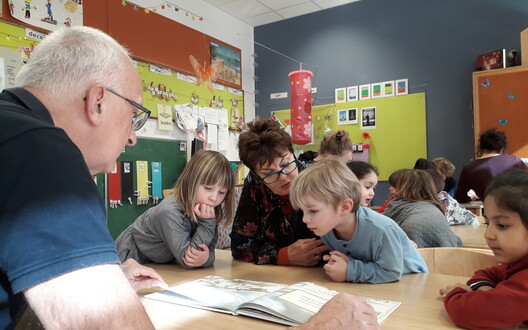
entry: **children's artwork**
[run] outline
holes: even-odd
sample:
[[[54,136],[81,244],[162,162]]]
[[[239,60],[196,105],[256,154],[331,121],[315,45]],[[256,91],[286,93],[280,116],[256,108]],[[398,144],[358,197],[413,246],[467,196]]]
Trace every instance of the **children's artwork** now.
[[[13,17],[25,23],[48,30],[55,30],[62,27],[79,26],[83,26],[83,9],[82,0],[34,0],[9,0],[9,8]]]
[[[196,84],[198,87],[201,83],[206,82],[208,88],[211,93],[215,93],[213,88],[212,83],[216,81],[219,77],[220,70],[221,70],[223,65],[222,60],[218,58],[212,62],[210,66],[206,68],[205,62],[203,68],[199,63],[194,56],[190,55],[189,58],[196,74],[198,80]]]
[[[335,103],[339,103],[346,102],[346,88],[339,88],[335,89]]]
[[[337,120],[337,124],[340,125],[357,124],[358,120],[357,116],[358,108],[349,108],[351,109],[346,109],[338,110]]]
[[[364,85],[360,85],[359,88],[359,100],[366,100],[371,98],[370,93],[370,84],[366,84]]]
[[[157,103],[158,119],[158,129],[161,130],[172,131],[173,129],[172,112],[172,108],[170,105],[158,104]]]
[[[408,94],[408,79],[401,79],[395,81],[396,88],[395,95],[404,95]]]
[[[361,118],[362,118],[361,122],[360,129],[375,129],[376,127],[376,107],[364,107],[366,108],[361,108]]]
[[[381,83],[382,85],[382,95],[383,97],[387,97],[394,96],[395,95],[394,82],[395,81],[387,81]]]
[[[371,84],[371,98],[379,98],[383,96],[382,83],[375,83]]]
[[[214,41],[210,41],[210,46],[211,62],[213,63],[219,59],[223,64],[218,73],[218,79],[222,80],[228,83],[234,84],[241,88],[241,54],[240,50],[234,49]]]
[[[358,101],[358,86],[349,86],[351,87],[347,87],[347,102],[348,102]]]

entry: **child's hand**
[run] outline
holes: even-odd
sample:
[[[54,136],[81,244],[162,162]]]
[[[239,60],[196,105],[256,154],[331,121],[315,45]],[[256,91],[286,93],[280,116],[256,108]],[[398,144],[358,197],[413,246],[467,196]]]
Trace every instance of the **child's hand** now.
[[[348,256],[341,252],[336,250],[329,252],[330,255],[331,255],[342,258],[342,259],[347,262],[351,259]],[[331,256],[324,256],[324,260],[327,261],[329,261]]]
[[[208,245],[202,244],[197,245],[203,250],[199,250],[189,246],[186,251],[183,260],[185,264],[186,265],[190,267],[199,267],[206,263],[209,258],[209,250],[207,246]]]
[[[203,219],[215,218],[215,212],[214,207],[211,206],[206,204],[197,203],[194,208],[193,210],[196,216]]]
[[[467,291],[471,291],[471,288],[465,284],[457,283],[456,284],[448,286],[439,290],[440,295],[444,297],[456,288],[461,288]]]
[[[323,267],[328,276],[333,280],[337,282],[341,282],[346,281],[347,263],[342,257],[332,252],[337,252],[333,250],[329,256],[324,256],[324,260],[329,262]]]

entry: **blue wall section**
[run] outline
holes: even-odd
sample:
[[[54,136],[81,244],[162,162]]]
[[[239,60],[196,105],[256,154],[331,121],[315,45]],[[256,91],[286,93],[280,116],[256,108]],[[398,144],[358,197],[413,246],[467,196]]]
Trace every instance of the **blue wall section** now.
[[[316,105],[334,103],[334,88],[343,87],[403,78],[409,78],[409,93],[426,92],[428,158],[443,156],[451,160],[457,168],[456,178],[460,170],[473,156],[474,149],[471,75],[474,70],[477,55],[505,47],[507,52],[516,48],[520,61],[520,32],[528,27],[528,1],[506,0],[365,0],[255,28],[255,41],[303,62],[303,68],[314,72],[313,86],[319,88],[315,97]],[[289,99],[270,100],[270,93],[288,91],[288,72],[300,69],[297,63],[256,45],[258,67],[255,72],[258,77],[257,116],[262,118],[269,117],[271,111],[289,108]],[[379,205],[386,198],[388,190],[386,183],[381,185],[374,203]],[[409,168],[414,165],[415,159],[409,159]]]

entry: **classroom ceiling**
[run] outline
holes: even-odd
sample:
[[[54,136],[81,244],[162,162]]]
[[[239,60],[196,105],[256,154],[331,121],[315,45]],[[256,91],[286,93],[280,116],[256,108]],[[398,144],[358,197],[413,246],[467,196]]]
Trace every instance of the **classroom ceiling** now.
[[[359,0],[266,0],[204,0],[213,6],[246,23],[254,27],[294,17],[303,15],[354,2]]]

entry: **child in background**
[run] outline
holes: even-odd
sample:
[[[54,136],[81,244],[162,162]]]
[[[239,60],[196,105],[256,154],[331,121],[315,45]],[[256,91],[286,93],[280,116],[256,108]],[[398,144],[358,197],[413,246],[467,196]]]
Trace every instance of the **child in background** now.
[[[390,186],[389,189],[390,195],[383,205],[382,205],[378,211],[379,213],[383,213],[388,205],[394,198],[398,197],[397,192],[398,194],[398,187],[400,186],[401,180],[401,179],[407,171],[411,171],[411,169],[401,169],[394,171],[389,177],[388,181]]]
[[[391,201],[383,214],[392,219],[400,226],[410,239],[416,243],[418,248],[435,247],[462,247],[462,243],[459,237],[454,234],[451,230],[444,214],[445,209],[438,199],[432,177],[424,170],[412,170],[404,173],[398,192],[398,197]]]
[[[487,227],[484,236],[488,245],[501,265],[479,270],[467,281],[466,285],[458,283],[440,290],[440,295],[445,296],[444,303],[447,312],[458,327],[467,328],[511,328],[528,321],[528,309],[525,304],[528,300],[528,170],[512,170],[499,175],[491,182],[486,191],[484,202],[484,215]]]
[[[378,181],[378,172],[376,168],[370,164],[366,162],[360,161],[352,161],[346,164],[349,168],[356,176],[361,186],[361,197],[360,206],[368,207],[375,194],[375,189],[377,185]]]
[[[324,136],[320,144],[319,153],[308,151],[298,156],[298,158],[302,163],[306,167],[317,161],[319,161],[330,156],[336,156],[344,162],[347,163],[352,161],[353,145],[348,132],[341,130],[337,130],[324,135]]]
[[[452,198],[455,193],[457,184],[456,179],[452,177],[456,169],[453,163],[446,159],[441,157],[439,157],[432,160],[436,167],[436,170],[440,173],[444,180],[444,186],[443,190],[447,192]]]
[[[234,213],[234,172],[229,162],[222,154],[215,151],[200,150],[191,159],[185,167],[175,185],[174,193],[163,199],[160,204],[149,209],[135,220],[116,240],[116,245],[119,257],[123,262],[130,257],[141,263],[176,263],[187,269],[212,266],[215,258],[214,249],[218,236],[217,224],[232,220]]]
[[[411,244],[404,232],[390,219],[366,207],[360,207],[361,187],[356,177],[341,160],[329,158],[316,163],[299,174],[291,186],[290,197],[293,207],[303,209],[303,222],[333,250],[330,254],[323,257],[327,263],[324,268],[328,276],[335,281],[382,283],[398,281],[403,274],[429,271],[419,252]]]
[[[461,205],[445,191],[443,191],[443,188],[445,181],[439,172],[435,170],[426,170],[431,176],[433,180],[435,186],[438,198],[440,202],[444,206],[445,210],[445,215],[450,225],[473,225],[477,226],[481,224],[480,223],[475,215]]]

